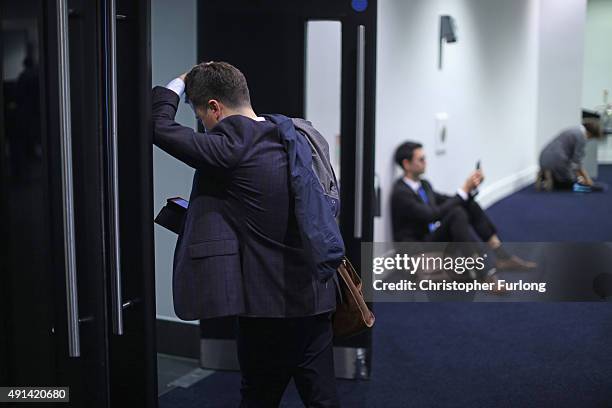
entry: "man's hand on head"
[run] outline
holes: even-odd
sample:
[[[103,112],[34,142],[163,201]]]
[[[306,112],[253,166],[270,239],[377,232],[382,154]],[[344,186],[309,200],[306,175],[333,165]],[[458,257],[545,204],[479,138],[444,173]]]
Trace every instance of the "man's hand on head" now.
[[[199,65],[195,65],[190,68],[190,69],[179,76],[180,79],[184,81],[183,82],[185,81],[186,75],[188,75],[190,71],[194,69],[193,68],[197,67]]]

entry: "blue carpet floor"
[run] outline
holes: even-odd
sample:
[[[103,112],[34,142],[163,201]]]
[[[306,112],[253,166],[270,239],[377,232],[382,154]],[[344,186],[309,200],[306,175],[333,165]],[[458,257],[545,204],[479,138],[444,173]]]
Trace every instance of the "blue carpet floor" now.
[[[372,380],[359,382],[339,380],[338,387],[342,405],[350,407],[612,407],[612,304],[602,303],[383,303],[375,305],[377,324],[373,332]],[[495,204],[488,212],[498,227],[501,237],[508,241],[612,241],[612,192],[586,195],[567,192],[537,193],[531,186]],[[239,404],[240,375],[233,372],[218,372],[187,389],[176,389],[160,398],[160,408],[235,407]],[[283,399],[282,407],[301,407],[295,387],[291,384]],[[612,185],[612,166],[601,166],[599,179]]]
[[[487,213],[494,221],[503,240],[518,242],[526,241],[533,242],[575,241],[600,241],[612,242],[612,189],[599,193],[580,194],[569,191],[539,192],[532,185],[500,201],[487,209]],[[600,165],[598,179],[612,186],[612,165]]]

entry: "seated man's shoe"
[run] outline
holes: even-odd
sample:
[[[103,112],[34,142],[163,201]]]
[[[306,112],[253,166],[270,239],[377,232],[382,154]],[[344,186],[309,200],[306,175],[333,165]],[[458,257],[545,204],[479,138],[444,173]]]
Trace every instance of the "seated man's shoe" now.
[[[513,255],[508,258],[496,259],[496,268],[500,270],[530,270],[534,269],[538,266],[535,262],[524,260],[517,256]]]
[[[493,275],[489,275],[483,278],[483,282],[493,284],[493,289],[491,289],[490,293],[497,295],[503,295],[507,293],[508,291],[504,288],[500,288],[498,284],[498,280],[496,275],[494,273]]]

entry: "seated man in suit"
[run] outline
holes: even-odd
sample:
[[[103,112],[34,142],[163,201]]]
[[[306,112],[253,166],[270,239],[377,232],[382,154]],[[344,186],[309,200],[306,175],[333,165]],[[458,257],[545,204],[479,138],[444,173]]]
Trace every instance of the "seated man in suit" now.
[[[395,161],[404,170],[404,175],[394,185],[391,202],[392,208],[393,240],[397,242],[474,242],[476,238],[473,233],[493,250],[496,256],[495,269],[533,269],[536,265],[532,262],[528,262],[506,252],[496,232],[496,227],[473,198],[476,189],[484,178],[481,170],[474,171],[457,191],[454,197],[435,192],[430,183],[420,178],[426,169],[425,153],[421,144],[409,141],[398,147],[395,154]],[[495,280],[492,274],[486,280]]]

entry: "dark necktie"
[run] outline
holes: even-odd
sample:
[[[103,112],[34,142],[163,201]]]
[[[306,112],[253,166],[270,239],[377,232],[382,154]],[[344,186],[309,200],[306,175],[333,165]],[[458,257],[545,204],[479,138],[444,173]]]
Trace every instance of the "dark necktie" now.
[[[419,195],[422,199],[424,203],[429,205],[429,199],[424,188],[422,184],[421,184],[418,190]],[[437,228],[436,223],[429,223],[428,226],[430,232],[432,232]]]

